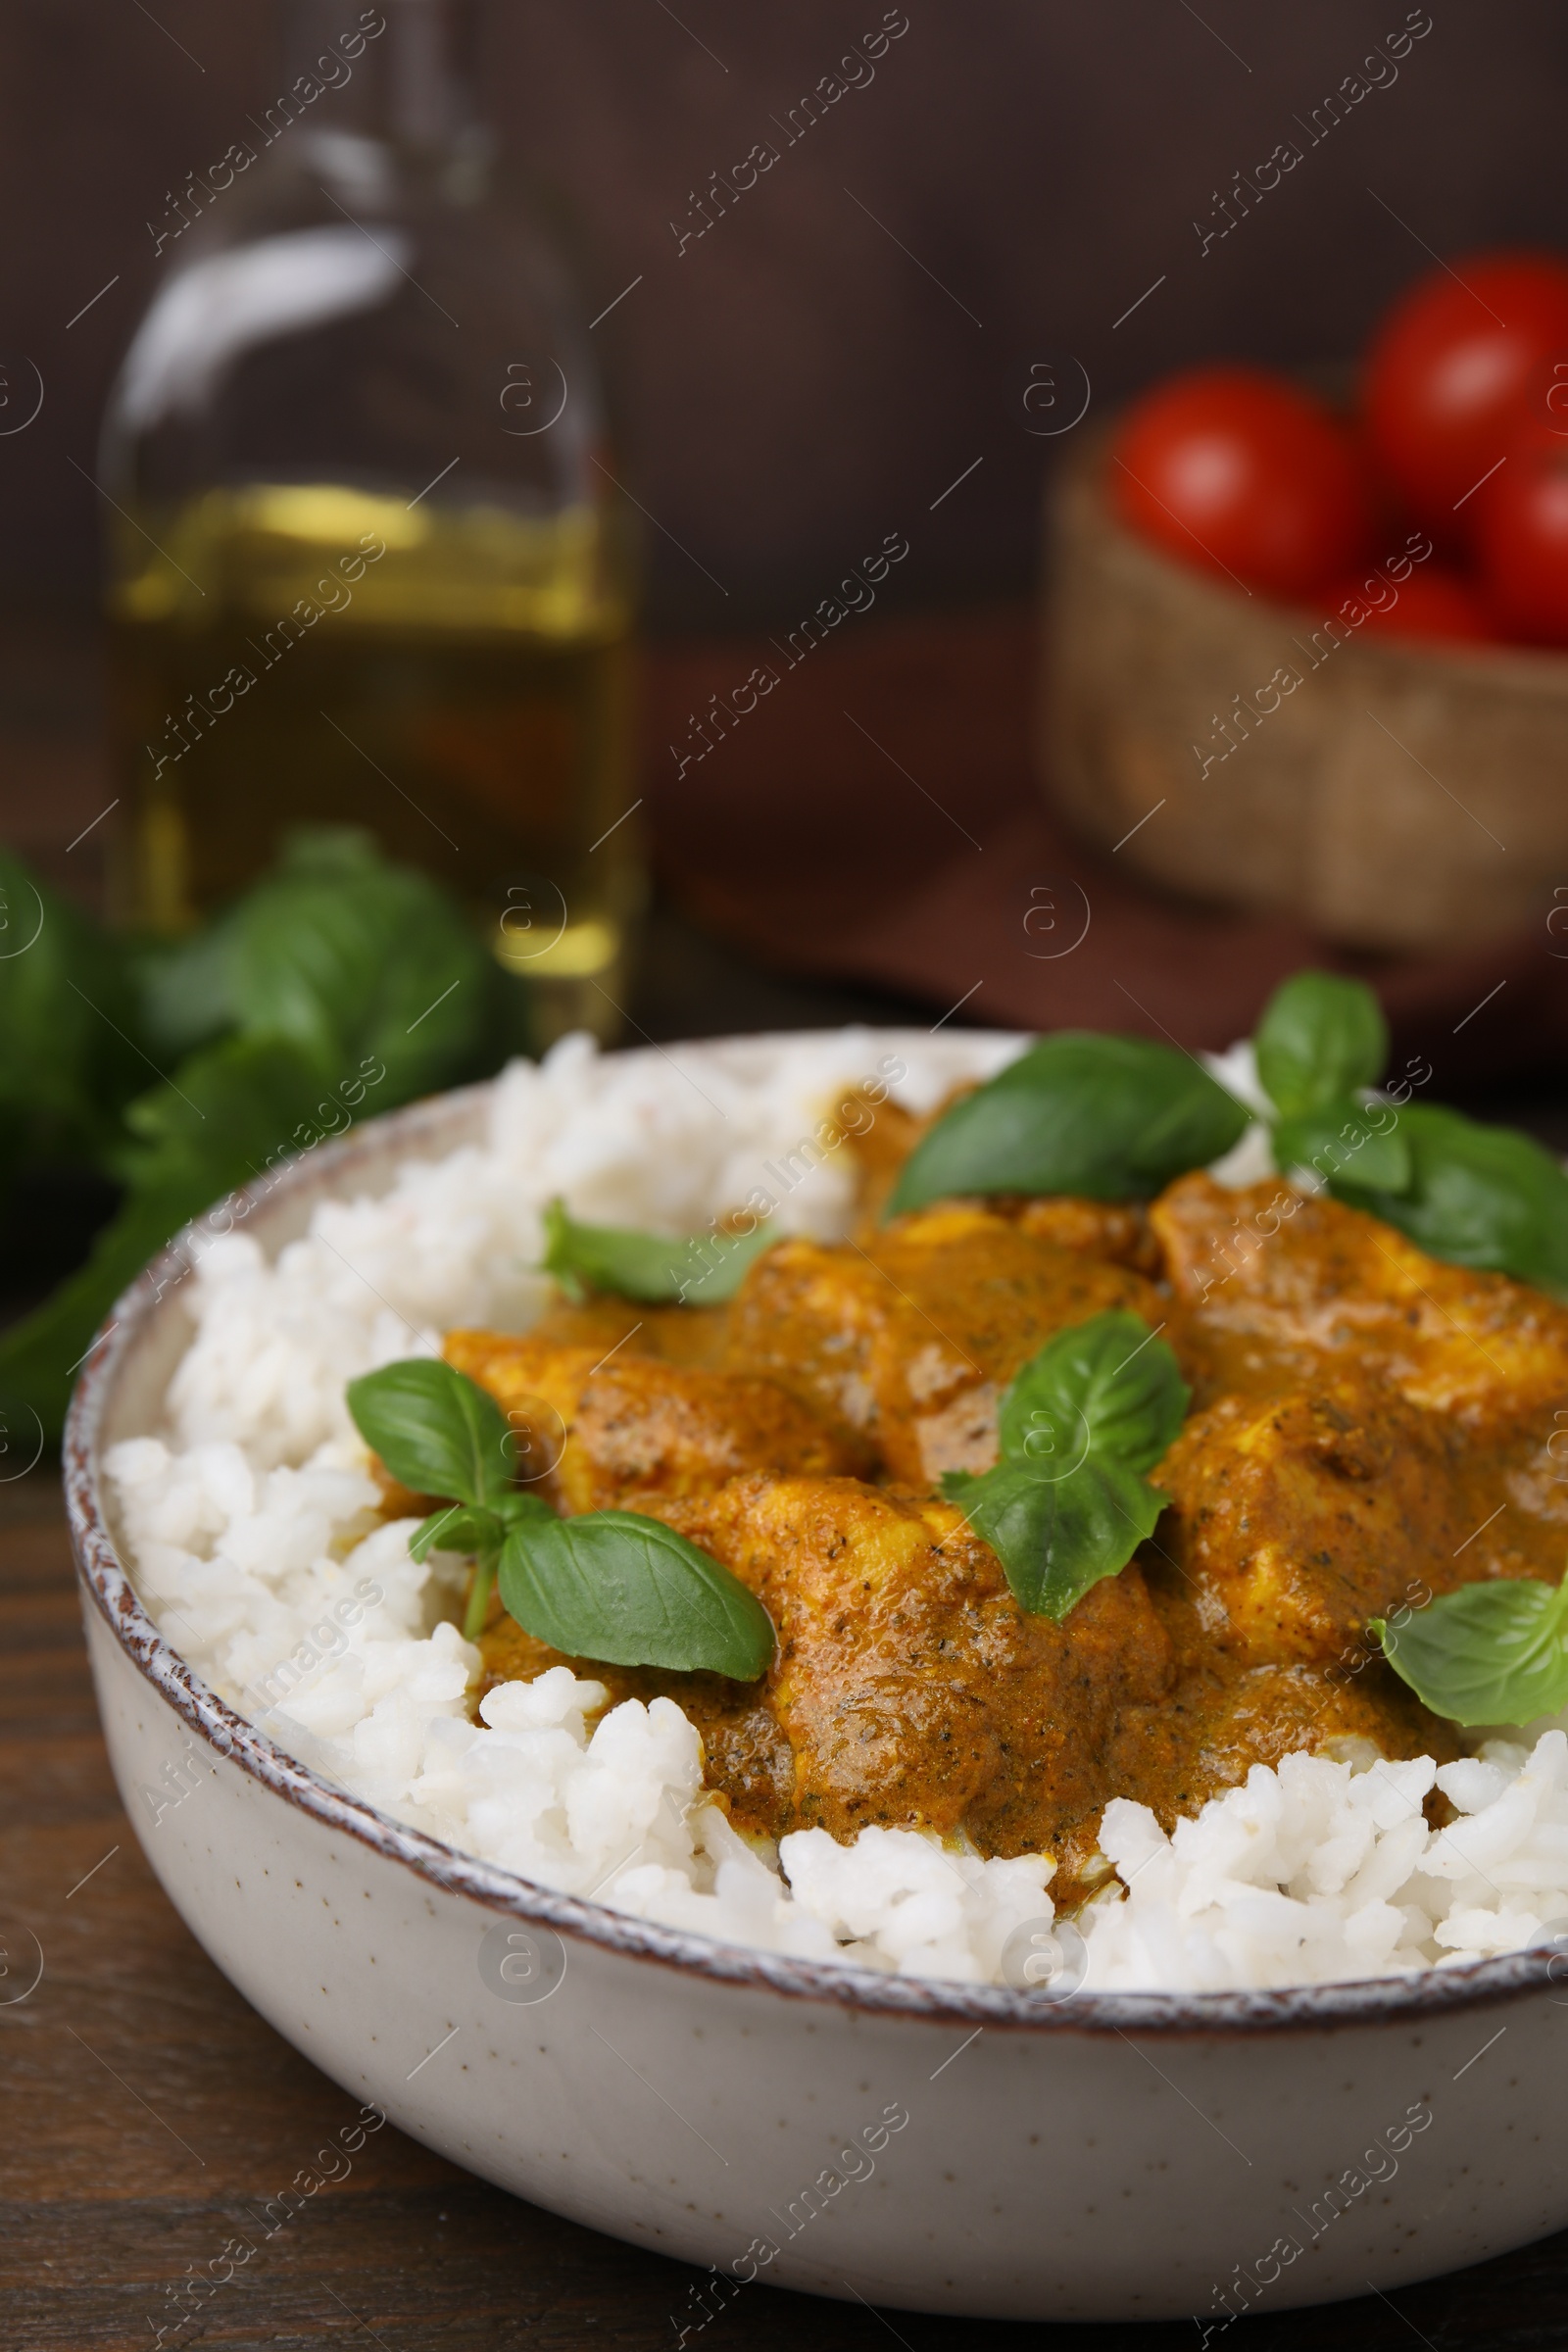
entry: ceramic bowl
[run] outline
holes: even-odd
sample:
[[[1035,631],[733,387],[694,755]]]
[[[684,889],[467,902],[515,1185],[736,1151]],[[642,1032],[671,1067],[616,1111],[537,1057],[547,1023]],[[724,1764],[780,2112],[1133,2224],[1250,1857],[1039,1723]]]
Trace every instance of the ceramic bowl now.
[[[1568,2155],[1560,2116],[1568,2065],[1568,1985],[1550,1983],[1545,1955],[1502,1957],[1423,1977],[1267,1994],[1069,1997],[904,1980],[760,1953],[632,1920],[466,1857],[341,1793],[216,1698],[152,1625],[126,1573],[99,1465],[109,1444],[156,1429],[166,1382],[188,1338],[174,1246],[122,1298],[81,1373],[67,1437],[66,1485],[99,1706],[121,1794],[162,1886],[213,1960],[275,2029],[346,2090],[450,2159],[523,2197],[634,2243],[718,2271],[700,2295],[672,2273],[672,2324],[685,2341],[756,2281],[886,2306],[1022,2320],[1196,2318],[1213,2332],[1231,2314],[1389,2289],[1527,2241],[1568,2224]],[[247,1227],[271,1252],[303,1231],[318,1201],[386,1189],[400,1160],[445,1152],[482,1131],[483,1088],[405,1109],[317,1151],[255,1200]]]

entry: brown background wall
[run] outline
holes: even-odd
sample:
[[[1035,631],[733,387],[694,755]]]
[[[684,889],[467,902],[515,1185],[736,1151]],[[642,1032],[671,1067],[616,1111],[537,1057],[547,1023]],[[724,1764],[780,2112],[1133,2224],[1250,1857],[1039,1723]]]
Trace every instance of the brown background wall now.
[[[705,633],[790,616],[895,525],[917,542],[896,593],[916,605],[1020,589],[1033,573],[1037,486],[1054,445],[1027,433],[1021,394],[1031,361],[1078,356],[1100,407],[1170,364],[1219,350],[1304,361],[1352,350],[1386,295],[1437,251],[1503,238],[1568,241],[1568,193],[1560,168],[1568,22],[1554,0],[1431,0],[1432,31],[1249,220],[1201,258],[1193,218],[1212,219],[1214,190],[1266,157],[1379,40],[1405,22],[1403,0],[1318,0],[1308,9],[1151,0],[907,0],[909,31],[712,233],[678,257],[669,223],[714,166],[727,171],[882,15],[882,0],[682,0],[673,15],[657,0],[494,0],[486,39],[485,100],[514,152],[565,188],[590,230],[605,299],[643,273],[614,319],[636,482],[647,506],[732,593],[725,599],[662,539],[654,547],[655,624]],[[0,22],[0,359],[32,358],[45,379],[44,413],[27,432],[0,440],[0,604],[90,601],[99,514],[84,479],[110,372],[160,270],[144,221],[164,216],[168,188],[220,154],[279,86],[270,7],[253,0],[9,0]],[[930,501],[978,456],[986,463],[931,514]],[[1117,328],[1111,322],[1163,272],[1167,282]],[[69,329],[66,322],[112,277],[119,280]]]

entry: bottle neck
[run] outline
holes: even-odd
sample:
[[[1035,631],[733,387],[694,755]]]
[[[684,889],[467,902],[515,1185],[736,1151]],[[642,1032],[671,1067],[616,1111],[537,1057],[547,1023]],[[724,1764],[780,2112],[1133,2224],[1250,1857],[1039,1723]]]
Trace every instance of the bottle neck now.
[[[283,0],[281,59],[284,78],[280,105],[308,108],[317,127],[416,149],[450,149],[473,124],[475,0]]]

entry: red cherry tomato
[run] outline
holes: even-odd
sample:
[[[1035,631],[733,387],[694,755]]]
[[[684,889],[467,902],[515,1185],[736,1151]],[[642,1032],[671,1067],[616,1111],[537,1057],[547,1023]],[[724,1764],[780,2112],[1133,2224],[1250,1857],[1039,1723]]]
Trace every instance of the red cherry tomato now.
[[[1365,553],[1369,526],[1368,501],[1361,466],[1349,434],[1320,400],[1258,368],[1216,366],[1180,374],[1142,398],[1125,415],[1112,445],[1109,482],[1113,507],[1122,520],[1179,560],[1287,600],[1312,597]]]
[[[1425,276],[1390,311],[1367,351],[1363,396],[1369,437],[1378,460],[1427,527],[1451,539],[1469,537],[1474,522],[1469,501],[1526,417],[1568,424],[1550,411],[1553,399],[1568,412],[1568,265],[1550,256],[1519,252],[1472,256]]]
[[[1476,502],[1475,539],[1486,599],[1501,629],[1528,642],[1568,646],[1568,438],[1539,425],[1519,436]]]
[[[1480,642],[1494,639],[1495,632],[1482,598],[1466,578],[1428,562],[1416,567],[1403,582],[1390,582],[1378,577],[1368,589],[1362,578],[1347,580],[1329,594],[1329,614],[1339,614],[1352,598],[1364,616],[1354,623],[1357,633],[1449,642]],[[1375,596],[1389,601],[1374,604]]]

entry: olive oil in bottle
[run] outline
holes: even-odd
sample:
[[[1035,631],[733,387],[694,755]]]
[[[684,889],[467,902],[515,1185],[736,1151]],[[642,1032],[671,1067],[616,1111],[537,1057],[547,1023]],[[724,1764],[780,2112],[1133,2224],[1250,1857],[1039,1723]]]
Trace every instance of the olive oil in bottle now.
[[[163,933],[184,929],[253,880],[286,829],[304,820],[360,823],[466,899],[501,961],[527,984],[537,1043],[576,1026],[613,1036],[642,889],[629,726],[633,612],[628,534],[587,333],[569,271],[539,218],[508,197],[464,100],[464,0],[395,0],[359,18],[322,0],[291,0],[284,102],[255,125],[250,158],[203,180],[212,202],[181,238],[121,371],[106,429],[112,700],[124,804],[113,869],[120,914]]]

